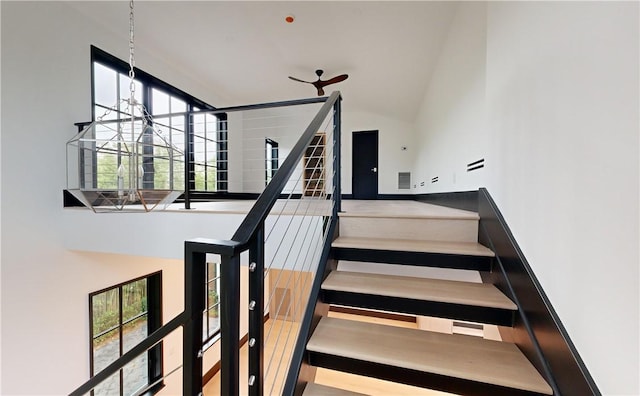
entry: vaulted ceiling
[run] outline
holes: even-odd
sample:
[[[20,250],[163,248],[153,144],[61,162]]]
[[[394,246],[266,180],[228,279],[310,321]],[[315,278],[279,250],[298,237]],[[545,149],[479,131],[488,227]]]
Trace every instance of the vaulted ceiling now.
[[[345,82],[328,87],[327,94],[336,88],[343,93],[345,106],[356,109],[412,121],[415,117],[455,11],[456,2],[415,1],[411,2],[387,1],[289,1],[281,2],[263,1],[255,2],[233,1],[137,1],[135,7],[136,47],[149,51],[215,90],[229,102],[217,106],[293,99],[316,96],[313,86],[292,81],[286,77],[291,76],[314,82],[316,69],[325,69],[324,79],[344,73],[350,76]],[[68,3],[83,14],[126,38],[128,34],[128,2],[118,1],[102,2],[84,1]],[[296,20],[290,24],[285,22],[286,15],[293,15]]]

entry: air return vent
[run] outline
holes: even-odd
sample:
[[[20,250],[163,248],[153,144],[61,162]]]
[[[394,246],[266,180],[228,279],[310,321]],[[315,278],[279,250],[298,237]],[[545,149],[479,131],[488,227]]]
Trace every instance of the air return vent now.
[[[431,180],[431,183],[435,183],[439,181],[439,177],[435,176],[437,177],[433,177]]]
[[[411,173],[409,172],[399,172],[398,175],[398,189],[410,189],[411,183]]]
[[[480,169],[484,167],[484,158],[481,159],[468,164],[467,167],[467,172],[470,172],[475,170]]]

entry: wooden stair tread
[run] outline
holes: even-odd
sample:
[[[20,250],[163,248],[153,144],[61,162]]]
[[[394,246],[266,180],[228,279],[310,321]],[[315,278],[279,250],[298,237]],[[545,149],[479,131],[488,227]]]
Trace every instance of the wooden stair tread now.
[[[446,334],[324,317],[323,316],[307,345],[307,351],[364,361],[483,383],[544,394],[552,394],[551,388],[514,344],[504,342],[492,341],[470,336]]]
[[[375,201],[342,200],[342,211],[338,215],[342,217],[378,217],[401,218],[462,219],[479,219],[479,214],[475,212],[426,203],[407,200],[395,201]]]
[[[332,271],[322,285],[322,289],[356,293],[379,295],[429,301],[433,301],[512,310],[517,310],[517,306],[493,285],[489,284],[400,276],[340,271]]]
[[[445,220],[479,220],[479,215],[476,213],[470,212],[458,214],[423,214],[383,212],[339,212],[338,216],[343,218],[348,217],[382,218],[394,218],[401,219],[405,218],[412,219],[422,219]]]
[[[352,392],[347,390],[339,389],[318,384],[314,383],[308,383],[304,389],[303,396],[366,396],[365,394]]]
[[[433,241],[406,240],[400,239],[365,238],[352,237],[339,237],[333,241],[332,246],[336,248],[348,248],[378,250],[401,251],[462,255],[490,257],[495,257],[494,253],[489,249],[479,243],[471,242],[455,242]]]

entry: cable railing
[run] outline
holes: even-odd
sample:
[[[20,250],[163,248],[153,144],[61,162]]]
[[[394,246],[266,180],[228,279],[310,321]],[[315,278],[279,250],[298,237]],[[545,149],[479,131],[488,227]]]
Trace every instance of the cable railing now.
[[[139,390],[135,394],[142,394],[160,384],[166,376],[182,371],[182,395],[202,395],[203,385],[203,314],[207,309],[207,257],[213,254],[220,257],[219,319],[220,323],[220,395],[240,395],[240,315],[248,311],[248,377],[242,381],[248,383],[248,395],[281,394],[289,370],[293,345],[297,340],[303,313],[308,310],[308,298],[319,264],[326,262],[340,207],[340,93],[334,92],[329,98],[322,98],[324,103],[290,151],[230,240],[195,239],[185,242],[184,311],[69,394],[75,396],[86,394],[139,356],[160,343],[167,336],[182,326],[182,365],[174,368],[157,382]],[[248,295],[249,307],[240,308],[240,266],[247,263],[249,275]],[[270,108],[269,104],[220,109],[214,112],[227,114],[231,111]],[[279,102],[271,105],[278,107],[299,103]],[[269,318],[265,326],[265,314]]]
[[[240,377],[240,303],[240,254],[248,250],[249,283],[248,386],[248,395],[263,395],[265,391],[272,392],[282,388],[289,364],[284,352],[272,353],[265,362],[266,341],[272,340],[284,350],[282,343],[298,337],[295,324],[284,333],[273,326],[294,316],[306,308],[307,302],[302,291],[300,299],[276,299],[277,303],[272,303],[279,288],[287,290],[285,286],[293,284],[305,288],[299,277],[306,272],[312,272],[326,258],[340,205],[339,145],[340,139],[340,95],[336,92],[329,97],[284,161],[231,239],[227,241],[200,239],[186,242],[186,266],[193,269],[204,268],[206,254],[219,254],[221,258],[221,278],[222,288],[220,296],[221,324],[221,395],[239,395]],[[265,274],[274,277],[271,293],[267,297],[269,316],[272,320],[265,335],[264,319],[265,311]],[[200,345],[192,345],[184,352],[194,357],[192,370],[201,374],[202,364],[198,356]],[[314,160],[316,152],[330,154],[330,161]],[[197,394],[202,388],[185,388],[185,394]],[[312,179],[326,176],[321,189]],[[196,327],[201,328],[201,318],[195,317]],[[330,131],[322,130],[327,123],[331,123]],[[192,308],[201,311],[202,306]],[[284,192],[287,198],[280,199]]]
[[[207,110],[195,109],[191,111],[162,114],[153,113],[153,125],[175,149],[180,158],[175,161],[167,161],[155,153],[153,168],[145,173],[156,188],[169,178],[172,188],[184,191],[177,199],[187,209],[193,209],[192,203],[224,199],[256,199],[273,176],[265,174],[265,139],[279,144],[280,157],[271,158],[273,174],[326,98],[312,98],[307,99],[238,106]],[[101,134],[93,145],[88,142],[90,138],[85,136],[84,155],[80,174],[78,166],[70,168],[70,173],[83,180],[82,187],[88,189],[104,187],[98,174],[115,177],[115,169],[107,159],[118,158],[118,152],[106,153],[108,148],[101,148]],[[82,206],[81,202],[73,198],[66,192],[65,206]],[[128,120],[108,119],[103,124],[112,125],[114,130]],[[91,122],[76,123],[79,131],[84,130]],[[100,149],[98,154],[94,153],[94,146]],[[143,118],[137,117],[135,122],[140,122]]]

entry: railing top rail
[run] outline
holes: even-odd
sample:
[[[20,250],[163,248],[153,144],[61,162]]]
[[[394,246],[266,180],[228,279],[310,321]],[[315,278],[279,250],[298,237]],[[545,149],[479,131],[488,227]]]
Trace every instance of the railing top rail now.
[[[186,313],[182,312],[166,324],[157,330],[130,350],[124,354],[75,390],[68,395],[71,396],[81,396],[86,394],[98,385],[129,363],[134,360],[137,356],[156,345],[161,340],[186,322]]]
[[[309,98],[284,101],[270,102],[254,104],[233,106],[213,109],[207,109],[185,112],[176,112],[165,114],[154,114],[152,118],[162,118],[172,116],[172,117],[184,115],[209,114],[221,114],[223,113],[273,108],[295,106],[319,103],[323,103],[330,99],[330,97],[318,97],[314,98]],[[113,122],[115,123],[123,121],[130,120],[130,117],[125,119],[115,119],[103,120],[103,122]],[[82,127],[92,123],[92,121],[87,121],[83,122],[77,122],[73,125]]]
[[[266,218],[282,192],[300,160],[301,160],[307,147],[321,126],[326,117],[332,109],[334,104],[340,99],[340,91],[334,91],[326,101],[313,119],[267,186],[236,231],[232,238],[232,240],[238,243],[242,247],[246,246],[252,236],[256,231],[260,225]]]

